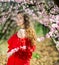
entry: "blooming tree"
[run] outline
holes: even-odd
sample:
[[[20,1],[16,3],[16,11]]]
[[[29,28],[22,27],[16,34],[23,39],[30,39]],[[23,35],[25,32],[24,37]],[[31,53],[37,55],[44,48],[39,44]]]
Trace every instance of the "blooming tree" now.
[[[4,23],[8,20],[9,21],[10,19],[11,23],[15,24],[14,23],[13,21],[15,21],[16,17],[16,16],[18,12],[30,14],[28,15],[31,16],[31,19],[35,20],[33,21],[38,20],[36,21],[42,24],[42,25],[47,26],[50,30],[50,32],[45,35],[45,37],[38,38],[38,41],[42,41],[42,38],[44,40],[46,38],[52,38],[56,45],[56,47],[59,51],[59,7],[58,9],[57,5],[54,4],[53,0],[7,0],[10,2],[7,3],[6,1],[4,5],[2,0],[1,0],[2,2],[0,4],[0,13],[1,11],[0,18],[0,23]],[[3,32],[6,32],[6,30],[8,26],[4,28]]]

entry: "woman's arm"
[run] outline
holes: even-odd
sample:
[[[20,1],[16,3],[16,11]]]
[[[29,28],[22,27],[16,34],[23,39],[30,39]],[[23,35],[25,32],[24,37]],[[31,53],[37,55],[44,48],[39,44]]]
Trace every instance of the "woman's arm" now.
[[[8,58],[13,54],[19,50],[19,48],[15,48],[13,49],[7,53],[7,56]]]
[[[18,50],[26,51],[24,50],[26,50],[26,46],[21,46],[16,48],[15,48],[8,52],[7,55],[8,58],[13,54],[16,52],[18,52]]]

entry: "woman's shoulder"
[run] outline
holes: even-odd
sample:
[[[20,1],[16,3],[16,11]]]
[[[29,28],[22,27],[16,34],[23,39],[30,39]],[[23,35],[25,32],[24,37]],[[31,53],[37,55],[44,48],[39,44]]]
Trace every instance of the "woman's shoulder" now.
[[[17,33],[13,34],[10,38],[11,39],[13,39],[17,37]]]
[[[9,38],[7,42],[10,43],[11,43],[17,39],[17,33],[14,34]]]

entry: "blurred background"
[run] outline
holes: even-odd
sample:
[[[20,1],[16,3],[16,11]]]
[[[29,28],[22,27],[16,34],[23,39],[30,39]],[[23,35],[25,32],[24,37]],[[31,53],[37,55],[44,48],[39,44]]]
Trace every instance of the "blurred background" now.
[[[16,23],[15,20],[18,12],[23,13],[27,13],[30,17],[31,21],[34,26],[35,32],[36,30],[37,40],[36,49],[34,53],[33,54],[31,61],[31,65],[59,65],[59,3],[58,5],[59,1],[57,0],[58,1],[54,0],[0,0],[0,65],[6,65],[8,58],[7,59],[7,54],[8,46],[7,41],[10,37],[11,36],[18,31],[19,28]]]

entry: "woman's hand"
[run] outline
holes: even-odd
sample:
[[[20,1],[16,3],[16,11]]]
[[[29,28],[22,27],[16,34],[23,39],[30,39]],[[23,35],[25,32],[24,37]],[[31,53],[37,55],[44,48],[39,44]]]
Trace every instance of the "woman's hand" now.
[[[21,49],[26,50],[26,46],[20,46]]]
[[[18,46],[17,48],[12,49],[11,51],[7,53],[7,56],[8,58],[13,54],[19,50]]]

